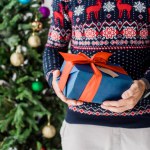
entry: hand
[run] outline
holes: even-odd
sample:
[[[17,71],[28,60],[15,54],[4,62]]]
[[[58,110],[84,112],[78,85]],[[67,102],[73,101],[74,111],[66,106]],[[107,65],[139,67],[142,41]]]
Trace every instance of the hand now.
[[[128,90],[127,90],[120,96],[123,98],[117,101],[104,101],[101,106],[104,110],[105,109],[115,112],[120,113],[130,109],[134,108],[134,107],[138,102],[142,96],[146,88],[146,85],[143,80],[134,80],[134,82]]]
[[[68,104],[68,106],[71,105],[79,105],[84,104],[82,103],[84,102],[70,99],[67,99],[61,91],[56,80],[59,75],[60,75],[60,71],[59,70],[55,70],[54,72],[53,70],[53,78],[52,85],[55,92],[58,97],[64,102]]]

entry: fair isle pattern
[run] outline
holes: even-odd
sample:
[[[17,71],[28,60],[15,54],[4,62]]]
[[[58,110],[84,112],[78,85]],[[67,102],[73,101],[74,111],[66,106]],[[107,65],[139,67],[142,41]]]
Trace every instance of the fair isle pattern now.
[[[66,30],[58,28],[59,27],[51,26],[50,31],[48,36],[48,40],[47,45],[54,45],[56,47],[65,47],[66,46],[66,42],[70,39],[71,34],[71,30],[69,29]]]
[[[136,50],[140,49],[139,50],[146,48],[150,48],[150,46],[143,46],[145,45],[141,46],[143,45],[135,46],[120,46],[122,45],[118,46],[93,46],[95,47],[88,45],[90,46],[76,46],[72,45],[71,47],[76,50],[81,50],[79,49],[84,50],[89,50],[93,51],[93,49],[98,51],[99,49],[104,50],[109,50],[107,49],[112,50],[117,50],[115,51],[120,50],[130,50],[128,49],[133,50],[138,49]],[[120,43],[123,43],[123,41],[120,41]]]
[[[77,46],[90,45],[96,46],[101,45],[101,46],[110,45],[123,45],[125,46],[138,45],[136,46],[141,45],[147,46],[150,44],[150,40],[148,38],[148,30],[149,26],[145,23],[141,25],[141,23],[138,23],[134,21],[130,23],[127,21],[124,22],[120,21],[116,22],[116,21],[109,22],[105,21],[103,23],[97,22],[98,23],[91,22],[90,24],[86,23],[78,25],[72,26],[72,42],[73,46]]]
[[[146,114],[150,114],[150,106],[149,104],[144,106],[140,105],[142,106],[136,106],[133,110],[129,110],[125,112],[121,113],[117,113],[106,110],[101,108],[100,105],[94,104],[85,104],[85,101],[84,104],[79,106],[74,106],[70,105],[69,108],[71,110],[75,112],[77,112],[83,114],[89,115],[104,116],[133,116]]]
[[[82,105],[84,106],[80,108],[80,105],[79,107],[69,106],[69,109],[73,110],[74,112],[78,112],[82,114],[92,115],[101,116],[99,115],[104,116],[133,116],[146,114],[150,114],[150,105],[146,106],[145,108],[142,106],[141,105],[138,109],[140,110],[135,111],[131,111],[120,113],[110,112],[99,107],[96,107],[96,111],[93,107],[87,107],[87,105]]]
[[[148,38],[150,26],[146,20],[148,19],[147,13],[142,13],[150,10],[146,0],[144,4],[139,1],[132,3],[133,7],[129,4],[121,3],[121,0],[116,0],[116,3],[108,1],[107,4],[104,1],[103,7],[103,11],[113,8],[113,12],[116,4],[119,11],[119,19],[113,19],[109,17],[113,13],[109,10],[107,15],[106,12],[103,17],[97,18],[99,7],[102,7],[102,1],[97,0],[95,5],[87,7],[83,4],[92,3],[87,0],[87,2],[83,1],[78,1],[79,5],[78,5],[73,1],[59,1],[58,6],[54,11],[54,15],[53,22],[50,29],[48,41],[49,44],[62,47],[66,46],[66,42],[71,39],[72,46],[102,46],[102,47],[107,45],[120,46],[120,45],[129,46],[135,45],[136,46],[141,45],[145,46],[150,44],[150,39]],[[125,17],[127,17],[121,13],[124,11],[128,11],[126,12],[131,13],[131,9],[129,12],[127,8],[122,7],[131,7],[133,12],[132,21],[126,20]],[[137,22],[137,17],[135,14],[136,11],[138,11],[139,22]],[[72,23],[71,30],[69,26],[71,22]],[[115,11],[114,18],[117,14],[117,11]],[[93,12],[95,17],[95,18],[91,16]],[[63,2],[67,2],[64,6]],[[76,22],[72,21],[76,19]],[[93,10],[94,8],[98,10]],[[108,20],[105,19],[108,18]],[[55,5],[55,0],[54,3]]]

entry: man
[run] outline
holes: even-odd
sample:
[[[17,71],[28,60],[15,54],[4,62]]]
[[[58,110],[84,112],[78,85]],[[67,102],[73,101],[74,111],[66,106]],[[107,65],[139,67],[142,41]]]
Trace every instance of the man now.
[[[150,136],[150,97],[148,92],[150,88],[150,39],[148,35],[149,29],[149,13],[150,1],[132,1],[124,0],[126,1],[118,0],[114,1],[96,0],[53,0],[52,6],[53,10],[52,22],[49,33],[43,56],[43,67],[46,78],[49,84],[54,90],[57,96],[64,102],[68,104],[67,113],[60,132],[62,139],[62,146],[64,150],[125,150],[149,150],[150,145],[148,141]],[[60,90],[56,80],[60,73],[60,69],[63,59],[58,52],[60,51],[64,52],[68,52],[68,45],[71,40],[71,52],[75,54],[79,52],[84,53],[90,57],[94,54],[100,51],[110,52],[113,53],[109,61],[115,64],[120,64],[128,73],[132,77],[134,81],[130,88],[121,95],[121,99],[117,101],[116,100],[112,101],[107,100],[101,105],[99,104],[89,103],[67,99]]]

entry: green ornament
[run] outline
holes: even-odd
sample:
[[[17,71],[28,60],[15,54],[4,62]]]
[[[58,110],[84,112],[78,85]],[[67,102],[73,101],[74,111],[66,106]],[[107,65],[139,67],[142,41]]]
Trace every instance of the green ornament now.
[[[33,91],[38,92],[42,90],[43,89],[43,85],[42,82],[38,81],[36,81],[32,83],[32,89]]]

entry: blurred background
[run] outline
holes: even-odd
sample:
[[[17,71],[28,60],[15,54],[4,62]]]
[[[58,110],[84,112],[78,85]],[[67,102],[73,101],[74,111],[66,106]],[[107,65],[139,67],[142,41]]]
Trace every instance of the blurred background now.
[[[46,44],[48,32],[51,23],[51,19],[52,13],[51,6],[52,0],[1,0],[0,3],[0,150],[57,150],[61,149],[61,144],[59,131],[65,114],[66,106],[64,103],[57,98],[53,90],[49,87],[43,74],[42,59],[45,44]]]

